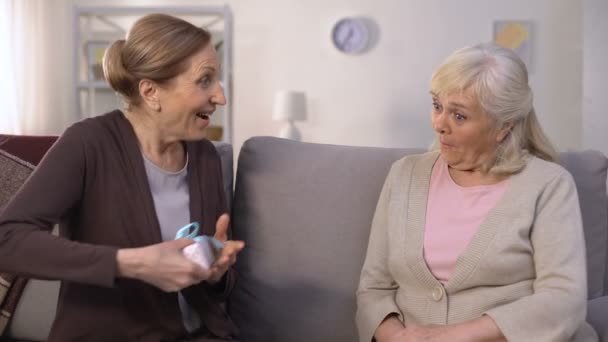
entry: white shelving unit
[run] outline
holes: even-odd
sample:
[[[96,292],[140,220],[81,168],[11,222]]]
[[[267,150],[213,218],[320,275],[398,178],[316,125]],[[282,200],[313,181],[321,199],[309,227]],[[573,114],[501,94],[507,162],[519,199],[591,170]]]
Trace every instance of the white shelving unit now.
[[[74,88],[77,114],[82,118],[98,115],[123,106],[119,98],[104,80],[98,63],[100,55],[104,48],[117,39],[124,39],[128,30],[139,17],[152,13],[163,13],[179,17],[211,32],[213,45],[220,46],[219,51],[221,61],[221,79],[228,102],[226,106],[221,106],[212,117],[209,134],[222,137],[214,139],[232,143],[232,43],[233,21],[232,12],[229,6],[190,6],[168,7],[103,7],[75,6],[73,13],[73,31]]]

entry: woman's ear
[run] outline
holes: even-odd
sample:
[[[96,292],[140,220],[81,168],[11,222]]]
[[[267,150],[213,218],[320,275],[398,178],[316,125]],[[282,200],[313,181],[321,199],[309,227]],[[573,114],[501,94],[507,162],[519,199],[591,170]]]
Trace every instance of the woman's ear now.
[[[143,101],[147,107],[154,111],[160,111],[161,107],[159,97],[159,87],[157,83],[151,80],[147,79],[142,79],[139,83],[139,93]]]
[[[513,122],[509,121],[503,124],[501,129],[498,132],[496,139],[497,143],[501,143],[507,137],[511,131],[514,125],[513,126]]]

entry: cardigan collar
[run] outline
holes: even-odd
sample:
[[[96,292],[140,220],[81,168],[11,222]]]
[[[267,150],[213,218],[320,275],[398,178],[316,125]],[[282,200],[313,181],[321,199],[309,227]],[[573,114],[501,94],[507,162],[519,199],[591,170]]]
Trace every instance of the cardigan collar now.
[[[414,164],[412,172],[412,183],[407,194],[402,200],[407,201],[401,208],[407,208],[400,216],[400,226],[405,227],[405,256],[407,264],[419,280],[429,287],[441,286],[440,282],[433,276],[425,261],[423,252],[427,205],[432,169],[439,156],[439,152],[431,152],[425,154]],[[496,205],[492,208],[467,246],[458,258],[453,272],[445,286],[447,293],[459,290],[464,286],[467,279],[473,272],[479,264],[491,242],[499,232],[497,221],[503,221],[505,216],[514,211],[512,207],[517,201],[518,194],[525,193],[525,182],[521,181],[521,172],[510,177],[510,181],[507,189]]]

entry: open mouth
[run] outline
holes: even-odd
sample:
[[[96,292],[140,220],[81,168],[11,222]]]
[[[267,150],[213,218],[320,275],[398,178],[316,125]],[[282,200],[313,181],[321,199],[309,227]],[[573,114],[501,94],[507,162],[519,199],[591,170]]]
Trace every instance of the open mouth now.
[[[196,116],[204,120],[209,120],[211,115],[213,114],[211,113],[200,112],[196,113]]]

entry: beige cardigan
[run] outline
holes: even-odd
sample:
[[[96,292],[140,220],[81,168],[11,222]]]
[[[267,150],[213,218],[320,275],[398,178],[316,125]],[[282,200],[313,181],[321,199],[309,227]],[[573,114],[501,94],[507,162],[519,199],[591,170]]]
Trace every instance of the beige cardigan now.
[[[579,204],[575,186],[570,174],[559,165],[530,156],[523,171],[511,177],[508,189],[484,221],[464,252],[459,256],[454,272],[445,287],[436,280],[428,268],[423,257],[423,243],[427,198],[432,168],[438,156],[437,151],[424,154],[405,157],[393,165],[382,190],[373,220],[367,253],[357,293],[357,323],[360,341],[370,342],[379,323],[390,313],[396,313],[405,325],[453,324],[477,318],[484,314],[491,316],[509,341],[579,341],[592,342],[598,339],[592,327],[585,322],[587,298],[585,248]]]

